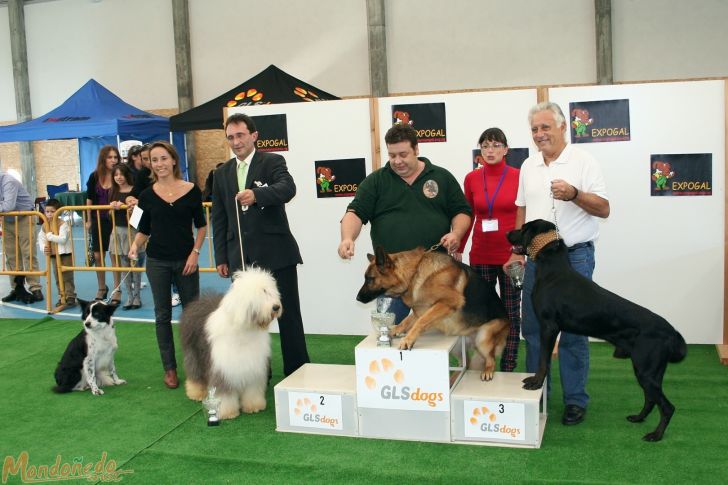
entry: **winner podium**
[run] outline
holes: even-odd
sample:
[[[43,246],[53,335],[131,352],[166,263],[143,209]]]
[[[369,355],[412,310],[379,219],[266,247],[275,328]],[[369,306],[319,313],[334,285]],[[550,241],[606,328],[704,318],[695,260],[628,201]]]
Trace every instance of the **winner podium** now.
[[[532,391],[523,390],[521,380],[531,374],[496,372],[493,380],[486,382],[480,381],[480,370],[468,370],[451,362],[466,363],[463,337],[442,335],[438,331],[420,335],[413,350],[398,350],[399,339],[393,339],[391,347],[377,346],[377,336],[369,335],[355,347],[355,366],[306,364],[274,387],[277,431],[351,436],[356,437],[534,448],[540,447],[547,415],[538,411],[546,388]]]

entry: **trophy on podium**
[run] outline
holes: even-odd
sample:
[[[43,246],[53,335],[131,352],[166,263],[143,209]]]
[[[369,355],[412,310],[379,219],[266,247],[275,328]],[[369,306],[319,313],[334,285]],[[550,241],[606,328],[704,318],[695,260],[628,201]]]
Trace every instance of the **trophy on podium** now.
[[[392,302],[391,298],[382,296],[377,298],[376,303],[377,308],[371,312],[371,323],[377,337],[377,347],[391,347],[391,342],[390,331],[394,326],[395,314],[388,311]]]

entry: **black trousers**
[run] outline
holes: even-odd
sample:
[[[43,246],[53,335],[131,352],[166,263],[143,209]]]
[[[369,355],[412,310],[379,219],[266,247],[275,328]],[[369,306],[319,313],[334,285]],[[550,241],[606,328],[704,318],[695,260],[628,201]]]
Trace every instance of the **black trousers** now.
[[[295,265],[272,271],[277,284],[281,297],[283,312],[278,320],[284,368],[284,373],[287,377],[304,364],[310,362],[307,350],[303,325],[301,314],[298,288],[297,269]]]

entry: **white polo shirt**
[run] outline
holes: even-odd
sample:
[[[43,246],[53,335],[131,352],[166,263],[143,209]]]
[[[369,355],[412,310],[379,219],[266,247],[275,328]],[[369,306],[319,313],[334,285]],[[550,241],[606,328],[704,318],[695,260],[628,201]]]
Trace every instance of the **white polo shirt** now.
[[[597,240],[599,233],[599,224],[597,218],[589,214],[574,203],[552,199],[551,194],[551,180],[562,179],[582,192],[592,193],[608,200],[604,179],[598,162],[587,152],[568,143],[559,157],[547,166],[544,161],[542,153],[538,152],[526,159],[521,167],[519,185],[515,205],[526,208],[525,222],[537,219],[542,219],[557,223],[560,234],[567,246]]]

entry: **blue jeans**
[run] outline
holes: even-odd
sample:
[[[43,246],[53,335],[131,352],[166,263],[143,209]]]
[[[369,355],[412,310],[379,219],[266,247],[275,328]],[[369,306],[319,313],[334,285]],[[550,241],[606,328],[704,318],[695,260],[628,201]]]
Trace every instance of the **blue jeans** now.
[[[558,346],[559,352],[559,367],[563,393],[563,398],[566,405],[574,404],[586,408],[589,398],[586,388],[589,366],[589,356],[588,337],[565,332],[561,332]],[[522,298],[522,331],[526,344],[526,368],[528,373],[534,373],[538,370],[540,355],[540,333],[539,322],[533,309],[531,297],[535,281],[536,264],[529,259],[526,265]],[[594,252],[594,245],[580,248],[569,251],[569,260],[573,269],[591,280],[595,265]],[[551,389],[549,372],[547,389]]]
[[[188,276],[181,275],[185,265],[185,261],[171,261],[156,259],[147,255],[146,271],[153,297],[157,339],[164,370],[176,369],[175,349],[171,321],[172,317],[171,288],[173,283],[177,285],[183,308],[189,303],[199,297],[199,270]]]

